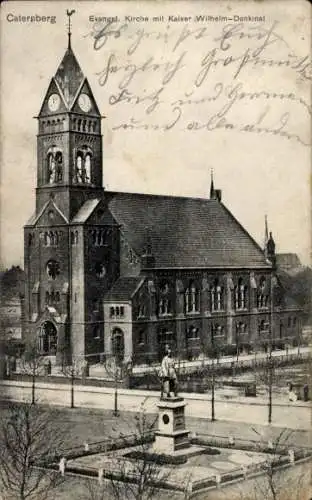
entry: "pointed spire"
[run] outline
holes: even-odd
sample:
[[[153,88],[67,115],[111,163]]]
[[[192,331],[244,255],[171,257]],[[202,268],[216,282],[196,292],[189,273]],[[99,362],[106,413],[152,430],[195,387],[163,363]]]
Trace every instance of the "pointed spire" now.
[[[68,49],[71,49],[71,17],[75,12],[75,10],[72,10],[70,11],[67,9],[66,13],[68,17]]]
[[[271,230],[269,233],[268,228],[268,222],[267,215],[265,215],[265,221],[264,250],[265,256],[272,264],[274,269],[276,266],[275,243],[273,237]]]
[[[211,176],[210,193],[210,199],[214,199],[215,197],[215,193],[213,177],[213,169],[211,169]]]
[[[71,47],[71,17],[75,12],[75,10],[66,11],[68,18],[68,47],[60,64],[55,75],[55,79],[61,90],[63,94],[67,107],[70,108],[72,105],[78,89],[82,83],[84,79],[84,75],[74,54]]]
[[[267,257],[267,244],[269,239],[268,226],[268,221],[266,213],[265,216],[265,223],[264,240],[264,251]]]

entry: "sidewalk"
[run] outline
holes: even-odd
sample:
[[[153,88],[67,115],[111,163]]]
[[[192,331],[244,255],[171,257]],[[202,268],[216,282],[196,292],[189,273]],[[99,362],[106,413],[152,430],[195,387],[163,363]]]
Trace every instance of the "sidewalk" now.
[[[215,360],[208,358],[204,358],[193,361],[179,361],[178,366],[179,370],[186,371],[194,368],[212,365],[213,362],[217,370],[218,366],[231,367],[233,362],[235,366],[239,365],[244,366],[248,365],[252,368],[256,362],[257,363],[267,358],[267,353],[263,352],[259,352],[251,354],[239,355],[238,360],[236,356],[225,356]],[[311,351],[310,347],[296,347],[287,350],[280,350],[272,351],[272,358],[278,358],[281,360],[292,360],[301,357],[308,359],[310,355]],[[160,363],[156,363],[152,365],[141,365],[133,367],[133,374],[140,374],[157,372],[160,368]],[[107,373],[104,366],[100,364],[90,365],[90,376],[107,378]]]
[[[135,417],[140,412],[135,412],[121,411],[119,417],[113,417],[112,411],[103,409],[76,408],[72,409],[59,405],[56,425],[63,424],[68,430],[65,447],[82,445],[86,441],[89,443],[105,440],[109,437],[114,437],[122,434],[129,434],[135,431]],[[280,426],[271,426],[259,424],[248,424],[231,420],[217,420],[213,422],[206,418],[186,417],[186,427],[192,433],[211,435],[215,438],[233,436],[237,439],[266,442],[268,439],[275,440],[284,431],[288,444],[294,444],[298,446],[307,446],[312,445],[311,436],[311,432],[303,429],[296,429],[286,432],[284,428]],[[0,403],[0,411],[7,405],[4,403]],[[155,414],[148,417],[151,422],[155,419]]]
[[[267,353],[263,352],[257,352],[250,354],[240,354],[237,360],[237,356],[224,356],[215,360],[208,358],[204,358],[193,361],[181,361],[179,364],[179,368],[183,370],[183,368],[194,368],[204,366],[212,365],[213,362],[216,367],[219,365],[226,365],[231,366],[233,362],[235,365],[240,364],[249,364],[251,367],[256,362],[267,359]],[[311,351],[310,347],[303,347],[299,348],[299,355],[298,352],[298,347],[288,349],[288,353],[286,350],[280,350],[272,351],[272,357],[281,359],[288,358],[289,360],[298,358],[298,355],[303,357],[308,358]],[[138,373],[153,371],[160,366],[159,362],[151,367],[144,365],[134,367],[133,372]]]

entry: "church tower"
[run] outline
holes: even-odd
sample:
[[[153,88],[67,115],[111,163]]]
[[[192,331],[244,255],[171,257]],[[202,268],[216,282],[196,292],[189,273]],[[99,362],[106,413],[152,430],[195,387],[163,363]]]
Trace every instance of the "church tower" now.
[[[24,254],[26,278],[25,341],[36,340],[42,353],[53,358],[58,362],[86,356],[86,354],[103,352],[103,321],[99,300],[119,275],[119,228],[108,211],[102,184],[102,151],[101,116],[89,84],[80,67],[71,46],[70,17],[71,13],[67,12],[69,18],[68,47],[60,64],[48,87],[38,117],[36,211],[24,228]]]
[[[98,196],[102,189],[102,155],[101,116],[89,85],[72,50],[69,32],[68,47],[55,75],[50,83],[38,116],[39,128],[37,150],[38,154],[36,211],[39,212],[51,196],[64,215],[69,220],[87,198]]]

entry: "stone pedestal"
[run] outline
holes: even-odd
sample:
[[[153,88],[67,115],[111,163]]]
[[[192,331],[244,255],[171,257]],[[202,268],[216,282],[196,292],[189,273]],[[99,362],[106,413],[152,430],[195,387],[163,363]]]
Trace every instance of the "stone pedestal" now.
[[[185,419],[184,412],[186,404],[183,398],[176,397],[174,398],[165,398],[160,400],[157,404],[159,411],[158,429],[155,434],[155,441],[153,449],[155,453],[170,455],[172,455],[178,450],[190,447],[190,445],[188,437],[189,431],[185,429]]]

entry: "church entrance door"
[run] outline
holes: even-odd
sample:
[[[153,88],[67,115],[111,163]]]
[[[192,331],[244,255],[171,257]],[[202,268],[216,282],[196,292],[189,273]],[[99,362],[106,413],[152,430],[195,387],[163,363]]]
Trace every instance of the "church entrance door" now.
[[[112,333],[112,352],[117,361],[120,362],[124,360],[124,335],[123,331],[119,328],[114,328],[113,332]]]
[[[45,321],[41,326],[39,334],[39,346],[40,352],[44,355],[55,355],[57,348],[57,330],[54,324],[50,321]]]

